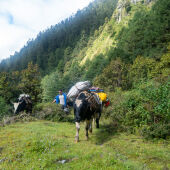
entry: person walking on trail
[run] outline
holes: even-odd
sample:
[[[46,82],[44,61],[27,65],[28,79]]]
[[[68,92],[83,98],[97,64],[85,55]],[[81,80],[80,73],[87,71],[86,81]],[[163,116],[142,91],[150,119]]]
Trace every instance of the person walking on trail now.
[[[66,94],[61,91],[63,90],[59,90],[59,95],[57,95],[54,99],[52,103],[53,103],[57,102],[55,103],[60,104],[62,109],[65,110],[63,109],[67,108],[67,99]]]

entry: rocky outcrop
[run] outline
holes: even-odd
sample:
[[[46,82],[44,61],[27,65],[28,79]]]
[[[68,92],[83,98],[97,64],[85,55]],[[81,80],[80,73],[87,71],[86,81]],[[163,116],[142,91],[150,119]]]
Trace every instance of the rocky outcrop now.
[[[146,4],[150,3],[151,2],[155,0],[131,0],[131,3],[136,4],[139,2],[142,2]]]
[[[131,4],[135,4],[135,5],[140,2],[142,3],[149,4],[151,2],[156,0],[119,0],[117,5],[116,12],[114,16],[114,17],[118,23],[122,20],[123,17],[127,15],[131,8]]]
[[[124,7],[124,6],[123,2],[119,2],[121,3],[118,3],[117,10],[117,20],[119,23],[122,19],[122,11]]]
[[[131,3],[136,4],[136,3],[142,1],[140,0],[131,0]]]

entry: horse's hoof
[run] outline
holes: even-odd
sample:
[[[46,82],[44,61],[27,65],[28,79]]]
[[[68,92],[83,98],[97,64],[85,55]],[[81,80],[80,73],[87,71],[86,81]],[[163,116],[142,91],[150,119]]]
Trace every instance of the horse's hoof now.
[[[92,133],[92,129],[88,131],[90,132],[91,133]]]
[[[77,137],[75,137],[75,142],[78,143],[79,142],[79,138]]]
[[[87,135],[86,138],[87,142],[89,138],[88,137]]]

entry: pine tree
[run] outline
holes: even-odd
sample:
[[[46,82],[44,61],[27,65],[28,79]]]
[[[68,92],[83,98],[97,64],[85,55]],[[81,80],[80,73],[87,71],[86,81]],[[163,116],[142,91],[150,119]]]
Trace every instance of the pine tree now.
[[[21,81],[19,85],[20,88],[22,92],[30,95],[32,99],[33,102],[36,103],[39,101],[40,101],[41,88],[40,83],[40,74],[38,70],[38,65],[35,64],[35,65],[31,62],[30,64],[29,62],[27,69],[23,70],[21,73]]]
[[[10,86],[9,79],[9,74],[5,72],[1,72],[3,73],[0,73],[0,96],[4,98],[7,103],[9,103],[10,100],[12,96],[11,90],[12,91]]]

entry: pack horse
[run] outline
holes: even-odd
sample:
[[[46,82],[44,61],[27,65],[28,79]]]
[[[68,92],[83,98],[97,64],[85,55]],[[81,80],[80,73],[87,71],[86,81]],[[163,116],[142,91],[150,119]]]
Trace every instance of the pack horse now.
[[[92,120],[95,119],[96,121],[96,127],[99,128],[99,121],[101,114],[102,108],[102,104],[99,99],[97,95],[95,93],[86,91],[82,91],[76,98],[73,105],[74,111],[75,120],[76,126],[76,135],[75,139],[77,143],[79,140],[80,122],[82,121],[86,121],[85,129],[86,131],[86,138],[88,141],[88,131],[91,132],[92,132]]]
[[[12,104],[14,104],[14,114],[18,114],[20,112],[25,110],[26,112],[30,112],[31,114],[32,110],[32,104],[31,97],[29,95],[25,94],[21,94],[19,97],[17,102]]]
[[[92,87],[91,83],[89,81],[85,81],[83,82],[79,82],[74,85],[69,91],[67,95],[68,104],[71,106],[73,105],[74,110],[74,114],[76,126],[76,135],[75,139],[77,143],[79,140],[80,123],[81,121],[85,121],[86,123],[85,127],[86,133],[86,137],[88,141],[88,132],[92,132],[92,121],[95,120],[96,122],[96,127],[99,128],[99,120],[101,115],[103,104],[106,108],[109,104],[109,101],[106,94],[103,90],[97,87]]]

